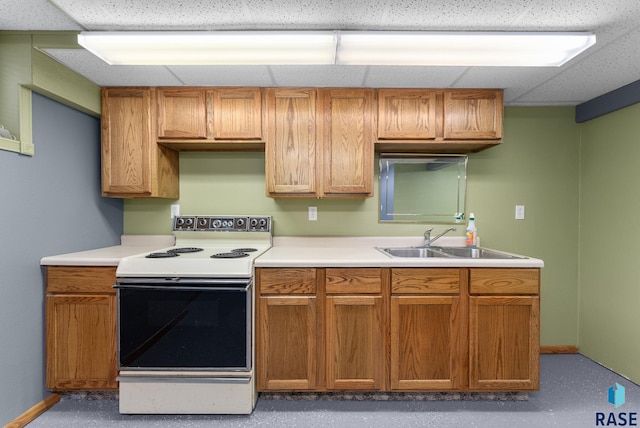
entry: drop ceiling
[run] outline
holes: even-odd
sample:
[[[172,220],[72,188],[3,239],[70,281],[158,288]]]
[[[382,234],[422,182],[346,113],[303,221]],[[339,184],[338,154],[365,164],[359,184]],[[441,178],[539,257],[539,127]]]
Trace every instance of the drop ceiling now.
[[[591,31],[597,35],[597,44],[562,67],[524,68],[520,67],[320,66],[110,66],[83,49],[46,49],[47,54],[100,86],[267,86],[505,88],[505,105],[577,105],[640,79],[640,4],[635,0],[421,0],[164,0],[0,0],[0,28],[5,31],[194,30],[301,30],[310,29],[456,31]]]

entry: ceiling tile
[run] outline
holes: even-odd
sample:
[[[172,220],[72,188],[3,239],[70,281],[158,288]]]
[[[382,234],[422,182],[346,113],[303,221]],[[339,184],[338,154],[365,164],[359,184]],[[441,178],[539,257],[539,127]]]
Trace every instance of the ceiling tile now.
[[[168,86],[181,85],[181,83],[165,66],[112,66],[107,64],[87,51],[82,49],[47,49],[46,53],[72,70],[88,78],[99,86],[147,86],[153,81],[152,85],[163,86]]]
[[[591,99],[640,79],[640,73],[637,68],[640,63],[640,29],[619,39],[610,48],[597,51],[571,67],[517,98],[514,102],[521,103],[538,103],[560,101],[579,103]]]
[[[322,66],[270,66],[274,79],[274,86],[281,86],[342,87],[362,87],[366,69],[366,66],[344,66],[324,65]]]
[[[25,30],[25,22],[29,25],[29,30],[43,30],[47,31],[72,30],[82,30],[82,27],[61,12],[53,5],[45,0],[2,0],[0,3],[0,28],[2,31]]]
[[[180,80],[183,85],[190,86],[272,86],[274,85],[267,66],[171,66],[167,68]]]
[[[449,87],[454,84],[459,77],[465,72],[466,67],[425,67],[415,66],[411,67],[391,66],[371,66],[364,84],[369,87],[409,87],[442,88]]]

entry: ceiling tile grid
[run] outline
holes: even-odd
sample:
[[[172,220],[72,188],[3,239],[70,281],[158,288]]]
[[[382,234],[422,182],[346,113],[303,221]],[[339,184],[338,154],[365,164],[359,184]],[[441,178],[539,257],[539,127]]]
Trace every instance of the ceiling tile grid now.
[[[334,0],[0,0],[0,30],[16,31],[146,30],[331,29],[356,30],[493,31],[593,31],[597,34],[598,44],[560,68],[478,67],[319,66],[195,66],[191,67],[135,66],[110,66],[82,49],[46,50],[53,58],[101,86],[144,85],[294,86],[433,87],[501,87],[505,89],[505,103],[513,105],[578,104],[640,79],[637,66],[640,62],[640,4],[635,0],[583,0],[579,1],[541,0]]]

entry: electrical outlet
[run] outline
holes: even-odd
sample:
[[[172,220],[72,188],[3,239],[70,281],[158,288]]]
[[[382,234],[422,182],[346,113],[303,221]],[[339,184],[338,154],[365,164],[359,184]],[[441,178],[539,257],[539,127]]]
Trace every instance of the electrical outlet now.
[[[171,207],[171,218],[177,217],[180,216],[180,205],[178,204],[172,204]]]
[[[311,221],[317,221],[317,207],[313,206],[309,206],[308,209],[308,220]]]
[[[521,220],[525,219],[525,206],[523,205],[516,205],[515,208],[515,219],[517,220]]]

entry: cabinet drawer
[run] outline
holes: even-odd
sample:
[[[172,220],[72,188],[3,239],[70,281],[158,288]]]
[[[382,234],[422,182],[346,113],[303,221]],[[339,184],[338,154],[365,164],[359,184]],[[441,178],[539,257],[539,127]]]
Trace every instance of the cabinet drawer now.
[[[115,289],[111,288],[115,284],[116,276],[116,266],[89,266],[85,267],[69,266],[47,266],[46,271],[46,287],[47,293],[102,293],[115,294]]]
[[[333,294],[373,293],[381,293],[382,288],[381,279],[381,268],[346,268],[342,269],[336,268],[328,268],[326,271],[326,294]]]
[[[459,293],[460,285],[460,276],[459,269],[431,268],[400,268],[398,269],[392,269],[391,282],[391,286],[392,294],[455,294]]]
[[[259,289],[260,294],[316,294],[316,270],[311,268],[284,268],[266,269],[257,269]]]
[[[495,269],[488,268],[484,269],[470,269],[470,294],[539,294],[540,274],[539,269]]]

